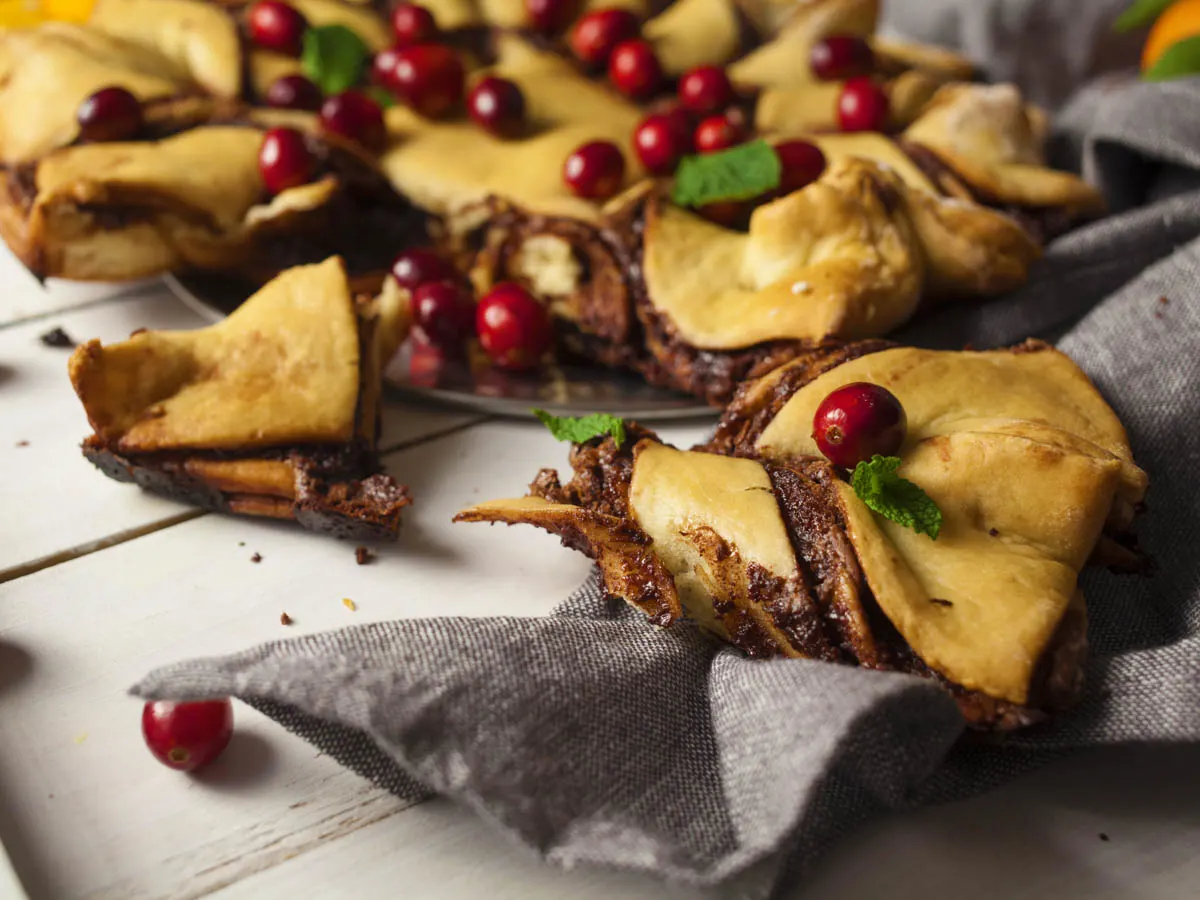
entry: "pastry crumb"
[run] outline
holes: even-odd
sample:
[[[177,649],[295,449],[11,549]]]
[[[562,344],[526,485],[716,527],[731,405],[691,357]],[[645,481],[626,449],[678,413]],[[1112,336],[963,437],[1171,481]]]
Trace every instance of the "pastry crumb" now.
[[[64,348],[74,348],[77,344],[61,326],[55,326],[55,327],[40,335],[39,339],[42,344],[49,347]]]
[[[355,557],[357,565],[365,565],[372,561],[375,555],[365,546],[358,546],[355,550]]]
[[[1108,834],[1101,832],[1098,836],[1101,841],[1105,842],[1109,842],[1110,838]]]
[[[31,443],[27,440],[20,440],[15,443],[15,447],[20,448],[28,447]]]
[[[250,558],[251,563],[260,563],[263,558],[261,554],[255,551]]]
[[[244,547],[245,545],[245,541],[239,541],[238,544],[239,547]]]
[[[282,612],[280,616],[280,625],[288,626],[292,624],[294,620],[286,612]]]
[[[343,598],[342,603],[347,609],[353,612],[358,610],[357,604],[351,599],[349,598]]]
[[[1158,298],[1158,302],[1163,305],[1169,305],[1171,301],[1165,296],[1161,296]]]

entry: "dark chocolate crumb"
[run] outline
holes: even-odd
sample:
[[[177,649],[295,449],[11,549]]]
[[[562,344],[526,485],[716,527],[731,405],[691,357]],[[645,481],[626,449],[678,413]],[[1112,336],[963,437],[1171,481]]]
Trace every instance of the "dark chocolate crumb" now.
[[[374,555],[366,546],[358,546],[355,550],[355,557],[357,565],[365,565],[374,559]]]
[[[60,327],[56,326],[50,330],[40,335],[39,339],[44,346],[60,348],[75,348],[76,342]]]
[[[1104,842],[1109,842],[1111,837],[1106,833],[1099,833],[1099,839]]]
[[[953,602],[945,599],[935,598],[931,598],[930,602],[938,605],[948,607],[953,607]]]
[[[130,336],[131,338],[147,332],[148,328],[142,327],[138,328],[131,332]]]
[[[293,620],[286,612],[282,612],[280,616],[280,621],[281,625],[287,626],[292,624]]]
[[[15,443],[15,446],[19,448],[28,447],[31,443],[27,440],[20,440]]]
[[[252,563],[257,563],[261,562],[263,557],[260,553],[256,552],[249,558]]]
[[[1000,533],[996,528],[990,528],[988,532],[990,536],[994,537],[998,537]]]

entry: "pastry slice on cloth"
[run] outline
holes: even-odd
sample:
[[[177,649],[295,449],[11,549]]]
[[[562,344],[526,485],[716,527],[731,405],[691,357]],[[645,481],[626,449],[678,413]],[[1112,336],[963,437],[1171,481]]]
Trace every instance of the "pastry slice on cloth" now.
[[[870,344],[830,348],[800,359],[746,388],[727,413],[712,444],[691,452],[673,450],[636,426],[576,445],[570,459],[576,474],[565,486],[548,470],[536,478],[529,497],[483,504],[460,513],[459,520],[538,524],[599,561],[607,592],[628,601],[664,625],[684,615],[755,656],[797,656],[921,674],[946,686],[972,725],[1003,729],[1020,727],[1079,700],[1087,649],[1085,604],[1077,576],[1089,562],[1136,563],[1127,529],[1148,485],[1145,474],[1134,464],[1121,423],[1071,360],[1047,345],[1031,342],[1008,351],[937,352]],[[909,429],[887,473],[864,461],[852,474],[822,458],[813,437],[816,408],[838,388],[859,383],[887,387],[904,406]],[[870,477],[915,485],[937,512],[937,527],[924,527],[894,509],[907,494],[872,493]]]
[[[475,280],[482,289],[493,280],[520,280],[548,302],[573,350],[608,364],[627,364],[652,380],[722,404],[739,384],[828,339],[884,336],[930,305],[998,294],[1022,284],[1039,248],[1012,219],[976,205],[943,199],[929,189],[929,182],[886,137],[874,135],[834,135],[818,140],[830,162],[818,181],[755,209],[746,232],[716,224],[649,188],[632,191],[612,203],[600,228],[516,212],[494,220],[476,262]]]
[[[340,258],[290,270],[270,282],[221,323],[191,332],[142,332],[121,343],[103,346],[95,339],[77,348],[69,363],[70,378],[94,431],[83,443],[83,454],[109,477],[212,510],[295,521],[307,528],[353,539],[395,539],[402,510],[410,501],[407,490],[381,471],[374,453],[379,425],[381,370],[408,331],[407,305],[397,292],[386,291],[374,300],[354,299]]]

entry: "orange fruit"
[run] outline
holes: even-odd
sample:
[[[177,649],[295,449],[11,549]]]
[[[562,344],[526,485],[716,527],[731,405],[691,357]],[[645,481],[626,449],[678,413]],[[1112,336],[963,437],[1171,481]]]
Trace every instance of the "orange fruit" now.
[[[1150,31],[1143,49],[1142,60],[1142,72],[1149,71],[1168,49],[1180,41],[1191,37],[1200,36],[1200,0],[1176,0],[1156,21]]]

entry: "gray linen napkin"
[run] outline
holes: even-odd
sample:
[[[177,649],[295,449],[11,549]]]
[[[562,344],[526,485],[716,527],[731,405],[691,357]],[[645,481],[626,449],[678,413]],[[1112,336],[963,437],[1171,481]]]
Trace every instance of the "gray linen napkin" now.
[[[1063,238],[1050,251],[1033,283],[1012,297],[945,314],[909,331],[927,343],[997,345],[1035,334],[1061,334],[1060,346],[1083,366],[1128,425],[1136,456],[1154,483],[1139,531],[1161,567],[1152,580],[1086,573],[1092,647],[1088,698],[1075,712],[997,745],[960,739],[962,728],[953,703],[933,685],[916,678],[805,661],[751,662],[685,625],[654,631],[638,614],[603,599],[594,576],[547,619],[434,619],[383,623],[264,645],[234,656],[181,663],[154,672],[133,689],[142,698],[181,698],[230,694],[256,706],[362,775],[404,796],[450,795],[549,860],[645,871],[687,884],[716,885],[756,864],[768,888],[790,884],[827,844],[876,811],[970,796],[1071,748],[1135,741],[1200,741],[1200,454],[1200,343],[1200,81],[1153,87],[1110,81],[1085,90],[1062,111],[1063,146],[1113,196],[1118,214]],[[953,5],[1007,8],[1009,3],[962,3]]]

